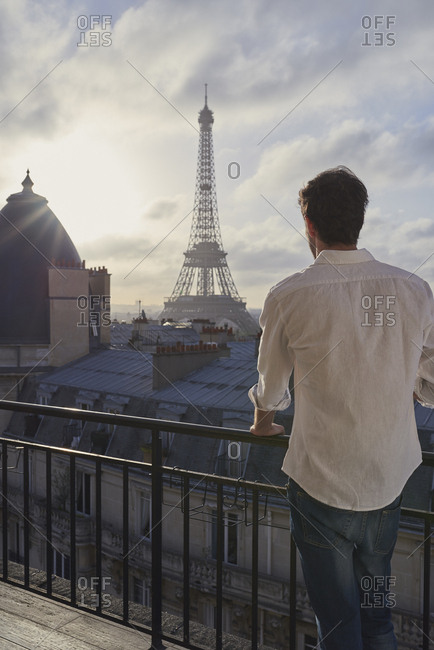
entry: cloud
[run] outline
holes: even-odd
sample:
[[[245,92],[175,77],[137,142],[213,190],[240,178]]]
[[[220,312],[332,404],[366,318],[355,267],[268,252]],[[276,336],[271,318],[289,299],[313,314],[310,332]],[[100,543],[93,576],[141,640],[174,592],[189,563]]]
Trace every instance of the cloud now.
[[[152,247],[150,240],[145,238],[142,233],[140,238],[134,234],[129,236],[118,233],[116,236],[107,235],[95,240],[82,243],[81,248],[86,258],[106,259],[110,262],[116,260],[116,261],[125,260],[129,261],[140,259],[148,249]]]
[[[185,204],[185,197],[178,196],[172,197],[159,197],[152,200],[149,205],[147,205],[144,211],[143,219],[156,220],[168,219],[178,215],[182,212],[182,208]]]
[[[301,185],[322,170],[340,164],[348,166],[374,188],[394,187],[398,181],[405,181],[408,186],[431,185],[433,181],[432,170],[434,159],[434,147],[420,145],[433,140],[433,131],[431,119],[422,123],[404,125],[400,131],[392,132],[384,129],[384,125],[378,122],[348,119],[328,129],[322,134],[315,136],[306,133],[291,141],[277,143],[271,146],[261,155],[256,173],[239,185],[236,191],[239,201],[260,188],[265,192],[273,193],[296,182]]]
[[[108,265],[119,303],[134,298],[157,302],[171,292],[183,261],[191,223],[190,216],[177,226],[193,207],[198,139],[198,112],[203,105],[204,83],[208,83],[209,105],[215,114],[214,139],[218,200],[224,246],[239,293],[247,296],[250,306],[259,306],[268,285],[311,261],[305,242],[288,223],[302,229],[297,202],[298,188],[322,169],[345,163],[366,182],[371,200],[362,239],[393,264],[400,260],[415,267],[431,245],[434,174],[434,119],[432,107],[434,52],[431,47],[434,4],[416,13],[411,5],[384,0],[380,10],[372,0],[360,6],[338,0],[326,3],[315,0],[308,6],[280,0],[251,0],[209,2],[166,0],[95,5],[91,13],[112,14],[111,47],[78,47],[77,16],[90,14],[87,4],[2,0],[0,51],[2,57],[0,118],[22,101],[1,124],[3,166],[0,177],[3,198],[18,190],[29,165],[36,188],[47,199],[90,265]],[[396,45],[363,47],[362,16],[395,15]],[[230,178],[229,163],[239,164],[240,177]],[[125,282],[124,275],[149,253]]]

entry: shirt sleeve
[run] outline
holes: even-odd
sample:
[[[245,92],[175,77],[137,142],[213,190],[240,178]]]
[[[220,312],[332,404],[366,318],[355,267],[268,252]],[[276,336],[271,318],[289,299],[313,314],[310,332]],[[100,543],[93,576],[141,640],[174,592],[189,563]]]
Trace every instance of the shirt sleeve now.
[[[294,354],[290,346],[278,303],[270,292],[265,301],[259,322],[262,330],[257,367],[259,375],[258,382],[249,391],[249,397],[257,409],[269,411],[284,410],[291,404],[291,396],[288,388],[290,376],[294,365]]]
[[[431,322],[424,330],[424,342],[415,384],[414,390],[420,399],[420,403],[425,407],[434,408],[434,303],[431,290],[427,284],[426,287],[429,295],[431,306]]]

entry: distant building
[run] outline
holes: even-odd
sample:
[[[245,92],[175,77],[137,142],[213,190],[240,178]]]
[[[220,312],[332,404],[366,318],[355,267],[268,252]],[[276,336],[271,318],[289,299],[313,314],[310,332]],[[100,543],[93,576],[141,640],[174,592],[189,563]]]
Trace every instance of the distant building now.
[[[28,170],[20,192],[10,195],[0,213],[0,389],[2,398],[14,399],[18,396],[21,379],[30,373],[39,373],[64,364],[89,353],[92,348],[110,344],[110,276],[105,268],[87,270],[63,225],[47,205],[47,199],[33,192],[33,184]],[[8,414],[3,412],[0,416],[0,425],[5,424]]]

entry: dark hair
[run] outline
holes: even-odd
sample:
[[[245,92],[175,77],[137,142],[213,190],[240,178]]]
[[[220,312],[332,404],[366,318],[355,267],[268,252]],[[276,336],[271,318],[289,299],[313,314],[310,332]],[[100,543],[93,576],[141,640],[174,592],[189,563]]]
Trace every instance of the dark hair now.
[[[358,236],[364,222],[364,215],[368,200],[368,194],[365,186],[352,171],[342,165],[335,168],[323,171],[310,181],[299,191],[299,202],[303,216],[307,216],[316,228],[319,237],[325,244],[330,245],[340,243],[348,245],[357,243]]]

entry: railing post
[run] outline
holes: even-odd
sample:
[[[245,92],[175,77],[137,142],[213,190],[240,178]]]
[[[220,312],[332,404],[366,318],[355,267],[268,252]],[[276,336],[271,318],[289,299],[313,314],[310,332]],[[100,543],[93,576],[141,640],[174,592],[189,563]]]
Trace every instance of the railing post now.
[[[47,449],[45,453],[46,463],[46,566],[47,588],[47,596],[51,597],[52,595],[53,555],[52,538],[52,478],[51,474],[52,464],[52,454],[50,449]]]
[[[162,477],[162,442],[158,430],[152,430],[152,539],[151,537],[152,556],[152,650],[160,650],[164,647],[162,644],[162,545],[163,541],[162,536],[162,500],[163,496]]]
[[[71,603],[74,607],[77,606],[76,599],[76,584],[77,580],[76,567],[76,468],[75,455],[71,453],[70,460],[70,597]]]
[[[96,458],[96,473],[95,477],[96,487],[95,502],[96,511],[95,515],[96,519],[95,530],[96,558],[97,593],[98,597],[97,604],[97,610],[100,614],[102,610],[102,548],[102,488],[101,481],[102,477],[101,458]]]
[[[252,632],[251,630],[252,640],[251,646],[252,650],[257,650],[258,644],[258,563],[259,559],[258,546],[259,518],[258,495],[258,490],[253,488],[252,500],[253,498],[252,511]]]
[[[189,479],[186,475],[183,479],[183,509],[184,513],[183,522],[183,576],[184,580],[183,595],[184,602],[183,609],[183,637],[184,643],[188,644],[190,640],[189,624],[190,610],[190,530],[189,526],[190,522],[190,486]]]
[[[431,530],[431,523],[429,519],[425,517],[424,534],[424,556],[423,563],[424,567],[423,588],[423,650],[429,650],[430,642],[430,610],[431,612],[430,603],[430,569],[431,547],[431,539],[432,535]]]
[[[29,537],[30,533],[29,518],[29,487],[30,489],[29,480],[29,449],[26,445],[24,448],[23,461],[23,475],[24,499],[23,518],[24,540],[24,585],[27,590],[29,587]]]
[[[290,628],[289,631],[289,646],[290,650],[296,650],[296,567],[297,551],[295,542],[291,533],[290,544],[290,578],[289,601],[290,599],[289,608],[289,614],[290,618],[289,623]]]
[[[2,523],[3,531],[2,529],[3,537],[3,580],[8,580],[8,502],[7,498],[8,490],[8,471],[7,467],[8,455],[8,447],[6,442],[2,442]]]
[[[216,569],[216,650],[222,650],[222,632],[223,614],[222,610],[223,604],[223,564],[224,542],[224,527],[225,525],[223,511],[223,486],[220,481],[217,486],[217,537],[216,560],[217,564]]]
[[[123,465],[123,619],[125,623],[128,622],[129,614],[129,469],[128,464],[126,461]]]

